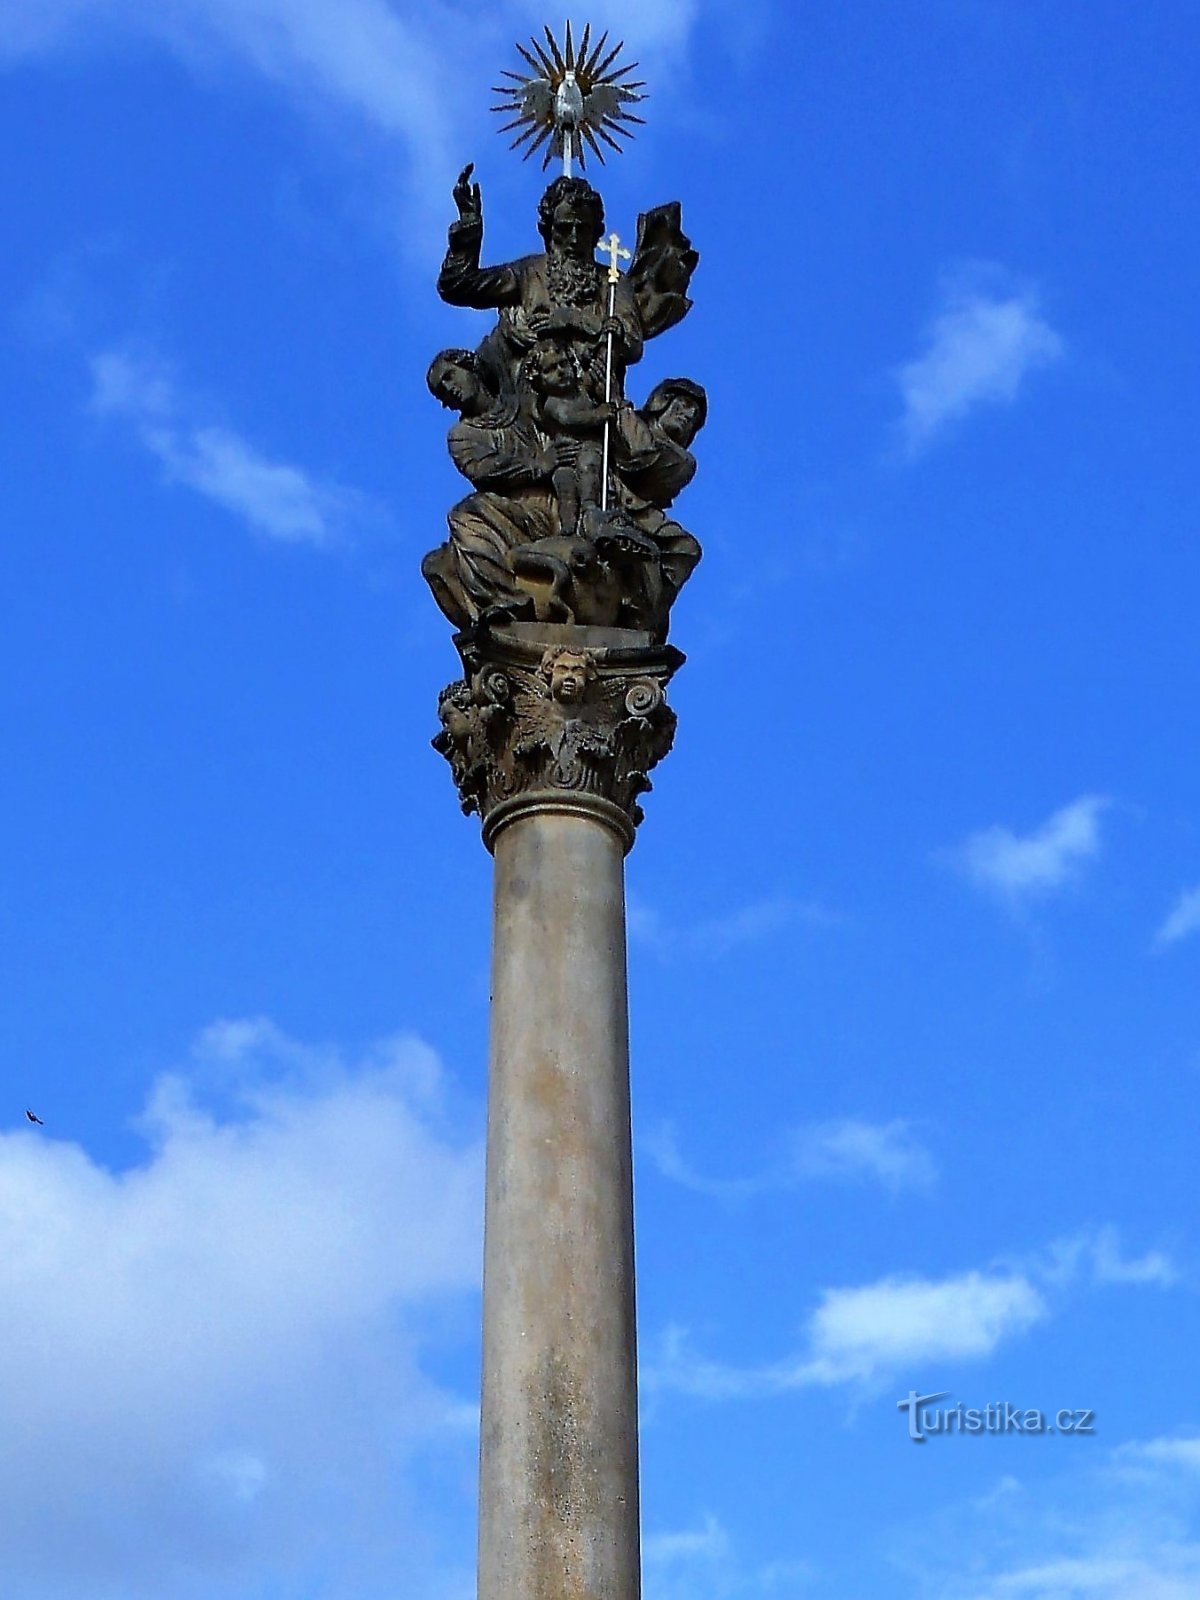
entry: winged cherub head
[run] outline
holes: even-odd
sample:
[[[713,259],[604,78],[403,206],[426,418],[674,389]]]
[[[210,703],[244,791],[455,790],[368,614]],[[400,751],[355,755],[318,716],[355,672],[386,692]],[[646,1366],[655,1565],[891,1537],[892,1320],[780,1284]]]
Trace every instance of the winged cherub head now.
[[[541,662],[540,673],[548,685],[551,699],[568,706],[579,704],[584,698],[588,682],[595,676],[594,654],[589,651],[560,647],[547,650]]]

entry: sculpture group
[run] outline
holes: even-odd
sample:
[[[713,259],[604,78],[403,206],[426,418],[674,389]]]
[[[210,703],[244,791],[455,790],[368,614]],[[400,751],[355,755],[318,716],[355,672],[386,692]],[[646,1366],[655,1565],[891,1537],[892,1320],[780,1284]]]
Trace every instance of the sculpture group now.
[[[477,350],[447,349],[434,358],[427,379],[433,395],[459,415],[449,434],[449,454],[473,490],[450,511],[448,540],[425,558],[422,569],[440,607],[456,627],[469,633],[522,620],[636,630],[658,644],[666,639],[672,603],[700,558],[700,544],[669,512],[673,502],[695,473],[691,443],[707,417],[704,389],[685,377],[662,380],[639,406],[626,393],[626,374],[642,357],[645,343],[678,323],[689,309],[688,286],[699,257],[682,231],[678,203],[642,214],[629,270],[617,275],[617,240],[608,241],[610,268],[595,259],[606,229],[601,195],[582,177],[558,177],[547,188],[537,211],[544,251],[504,265],[481,266],[483,219],[479,186],[466,168],[453,191],[458,210],[437,284],[449,304],[499,312]]]
[[[480,188],[467,165],[453,189],[456,211],[438,281],[438,293],[451,305],[497,314],[476,349],[443,349],[428,368],[432,394],[458,416],[447,437],[451,458],[471,488],[449,511],[447,539],[425,557],[421,568],[440,608],[453,624],[465,675],[442,692],[437,748],[449,761],[464,810],[480,812],[488,845],[514,817],[570,805],[602,820],[629,846],[641,814],[636,798],[650,787],[648,772],[670,749],[676,721],[663,692],[683,658],[667,641],[672,604],[701,557],[698,540],[674,517],[673,502],[696,472],[692,444],[708,413],[705,391],[690,378],[666,378],[652,385],[639,404],[626,385],[648,342],[678,324],[691,308],[688,290],[699,257],[683,231],[678,202],[640,215],[634,251],[607,237],[602,196],[572,167],[641,121],[629,108],[644,97],[604,35],[593,48],[587,29],[577,50],[569,27],[561,50],[550,31],[519,49],[529,72],[508,73],[497,110],[514,114],[527,155],[544,143],[565,167],[543,193],[536,214],[543,250],[502,265],[482,265],[484,223]]]

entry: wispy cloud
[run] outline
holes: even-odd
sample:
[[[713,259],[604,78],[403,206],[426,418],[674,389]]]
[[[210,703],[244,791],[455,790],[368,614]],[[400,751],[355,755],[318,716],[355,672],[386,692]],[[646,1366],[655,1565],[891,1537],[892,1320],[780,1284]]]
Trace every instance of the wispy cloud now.
[[[1149,1559],[1120,1552],[1066,1558],[1014,1568],[997,1576],[994,1588],[974,1592],[980,1600],[1024,1595],[1029,1600],[1131,1600],[1195,1600],[1200,1582],[1200,1547],[1165,1549]]]
[[[927,1508],[919,1530],[897,1530],[892,1559],[928,1600],[1159,1600],[1193,1600],[1200,1591],[1200,1541],[1195,1537],[1200,1504],[1200,1442],[1192,1435],[1123,1444],[1094,1460],[1076,1459],[1069,1471],[1025,1485],[1010,1475],[989,1494],[958,1505]]]
[[[1188,1434],[1132,1442],[1120,1447],[1116,1453],[1118,1463],[1132,1462],[1137,1465],[1149,1464],[1155,1467],[1181,1467],[1188,1473],[1200,1474],[1200,1435]]]
[[[629,895],[627,915],[629,936],[665,961],[693,958],[717,959],[747,945],[755,944],[794,925],[828,926],[838,919],[815,902],[779,895],[756,900],[689,925],[674,924],[634,894]]]
[[[932,1157],[917,1138],[910,1123],[900,1118],[881,1125],[848,1118],[798,1129],[793,1137],[793,1166],[801,1177],[840,1180],[870,1179],[893,1191],[929,1188],[937,1177]]]
[[[793,1188],[806,1181],[875,1182],[892,1192],[929,1189],[937,1178],[933,1159],[908,1122],[900,1118],[887,1123],[872,1123],[855,1119],[840,1119],[798,1127],[786,1134],[782,1156],[759,1173],[744,1178],[715,1178],[700,1174],[682,1155],[675,1127],[666,1123],[642,1143],[662,1175],[689,1189],[721,1199],[744,1199],[760,1193]]]
[[[646,1534],[642,1549],[647,1600],[675,1600],[676,1596],[726,1594],[731,1593],[732,1543],[724,1526],[710,1514],[699,1528]]]
[[[383,1041],[360,1057],[302,1047],[261,1022],[226,1026],[203,1041],[186,1068],[158,1080],[141,1125],[148,1146],[136,1164],[115,1173],[51,1130],[0,1135],[0,1481],[0,1558],[10,1593],[34,1600],[77,1594],[235,1599],[267,1592],[351,1594],[373,1600],[394,1592],[392,1553],[398,1530],[412,1537],[413,1594],[445,1594],[443,1578],[422,1580],[419,1530],[397,1495],[419,1452],[452,1450],[467,1466],[473,1407],[421,1371],[432,1318],[471,1321],[478,1269],[482,1159],[476,1136],[453,1129],[437,1057],[414,1040]]]
[[[927,447],[950,425],[982,405],[1013,403],[1027,375],[1058,360],[1065,349],[1061,338],[1042,316],[1034,290],[1013,286],[1006,273],[993,266],[976,265],[947,276],[942,285],[941,306],[928,327],[924,352],[896,371],[903,407],[901,425],[906,446],[913,454]]]
[[[1200,931],[1200,884],[1194,888],[1182,893],[1170,913],[1157,931],[1155,942],[1158,947],[1166,947]]]
[[[730,1600],[737,1597],[786,1595],[790,1597],[810,1586],[816,1574],[808,1563],[793,1560],[773,1561],[757,1566],[742,1560],[730,1535],[719,1519],[709,1514],[697,1528],[647,1534],[643,1542],[646,1600]]]
[[[663,1123],[640,1141],[643,1149],[663,1176],[694,1192],[728,1200],[745,1199],[777,1186],[776,1173],[740,1178],[712,1178],[699,1173],[682,1154],[676,1129],[671,1123]]]
[[[379,0],[173,0],[173,4],[155,4],[150,0],[22,0],[6,9],[0,28],[0,58],[108,43],[123,36],[149,38],[189,62],[213,63],[224,55],[251,67],[304,102],[350,111],[385,134],[404,138],[416,154],[443,160],[448,115],[453,105],[450,53],[439,48],[437,23],[446,24],[455,8],[430,4],[425,23]]]
[[[723,1556],[728,1552],[730,1543],[727,1533],[715,1517],[708,1516],[702,1528],[678,1532],[652,1534],[645,1537],[643,1553],[648,1563],[657,1566],[668,1566],[697,1558],[710,1559]]]
[[[209,83],[224,62],[243,73],[247,68],[288,98],[299,112],[331,122],[344,117],[404,150],[405,188],[423,224],[445,211],[447,180],[462,163],[465,140],[502,58],[510,52],[512,39],[546,20],[539,0],[502,0],[483,10],[472,0],[428,0],[422,5],[397,6],[385,0],[32,0],[9,0],[0,16],[0,63],[68,49],[77,54],[127,40],[152,42],[203,73]],[[635,30],[641,56],[661,63],[679,58],[706,8],[719,20],[722,9],[708,0],[595,0],[588,10],[594,25]]]
[[[705,0],[589,0],[589,5],[569,14],[591,19],[594,30],[608,28],[627,34],[631,41],[637,40],[639,54],[645,46],[656,51],[681,48],[685,45],[707,6]],[[539,31],[549,17],[543,0],[510,0],[509,4],[500,8],[509,12],[512,27],[519,27],[522,21],[530,28]],[[550,25],[561,29],[561,23],[556,17]]]
[[[354,519],[366,515],[365,497],[321,482],[296,465],[269,459],[228,427],[199,421],[189,414],[193,409],[162,365],[123,351],[108,351],[93,358],[91,408],[98,417],[128,424],[141,445],[159,462],[167,482],[189,488],[245,521],[251,529],[277,541],[324,546],[336,539]]]
[[[1200,1544],[1155,1537],[1154,1529],[1133,1530],[1114,1526],[1122,1516],[1115,1506],[1106,1513],[1084,1515],[1076,1525],[1085,1528],[1087,1538],[1103,1541],[1103,1549],[1041,1560],[989,1563],[990,1571],[983,1571],[977,1558],[973,1575],[932,1575],[929,1562],[922,1573],[922,1592],[940,1600],[1135,1600],[1193,1600],[1200,1591]],[[1048,1545],[1054,1542],[1046,1529],[1037,1528],[1037,1543]],[[1078,1546],[1081,1541],[1060,1529],[1059,1542]],[[945,1558],[939,1555],[935,1565],[945,1568]]]
[[[1151,1250],[1140,1256],[1129,1256],[1123,1251],[1119,1234],[1115,1228],[1106,1226],[1055,1242],[1046,1253],[1039,1269],[1048,1282],[1070,1284],[1083,1281],[1095,1287],[1140,1285],[1171,1288],[1180,1282],[1182,1274],[1174,1259],[1163,1249]]]
[[[1123,1255],[1115,1229],[1101,1229],[1091,1244],[1091,1262],[1094,1282],[1098,1285],[1146,1285],[1166,1288],[1173,1287],[1181,1281],[1181,1273],[1175,1262],[1164,1250],[1152,1250],[1141,1256],[1132,1257]]]
[[[1110,803],[1104,796],[1086,795],[1065,806],[1029,834],[1019,834],[999,824],[971,835],[959,846],[946,853],[946,858],[977,886],[1014,905],[1054,892],[1075,880],[1086,862],[1098,855],[1101,847],[1100,819]]]

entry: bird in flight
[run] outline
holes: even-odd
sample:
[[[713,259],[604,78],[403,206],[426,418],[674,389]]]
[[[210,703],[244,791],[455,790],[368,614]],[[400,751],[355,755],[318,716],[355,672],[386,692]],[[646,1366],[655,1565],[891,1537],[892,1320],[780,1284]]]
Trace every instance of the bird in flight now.
[[[25,1115],[29,1122],[40,1126],[44,1126],[43,1120],[30,1109],[26,1107]]]

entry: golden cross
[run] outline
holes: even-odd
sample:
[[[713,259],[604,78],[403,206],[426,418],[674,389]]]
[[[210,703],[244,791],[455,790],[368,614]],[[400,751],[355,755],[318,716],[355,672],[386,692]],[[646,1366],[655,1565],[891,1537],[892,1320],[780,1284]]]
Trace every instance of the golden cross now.
[[[609,284],[616,284],[619,280],[620,274],[618,264],[618,259],[631,260],[631,252],[620,245],[619,235],[614,231],[609,237],[601,242],[600,247],[601,251],[609,255],[608,278]]]

